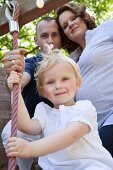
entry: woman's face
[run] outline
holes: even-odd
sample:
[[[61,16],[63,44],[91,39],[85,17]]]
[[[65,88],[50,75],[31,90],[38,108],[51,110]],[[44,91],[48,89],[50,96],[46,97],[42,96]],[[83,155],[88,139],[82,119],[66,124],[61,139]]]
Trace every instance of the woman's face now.
[[[87,27],[85,23],[80,17],[76,17],[71,11],[67,10],[65,11],[64,12],[60,14],[59,18],[59,22],[66,36],[71,40],[79,44],[80,45],[81,45],[81,41],[85,39],[85,33],[87,29]]]

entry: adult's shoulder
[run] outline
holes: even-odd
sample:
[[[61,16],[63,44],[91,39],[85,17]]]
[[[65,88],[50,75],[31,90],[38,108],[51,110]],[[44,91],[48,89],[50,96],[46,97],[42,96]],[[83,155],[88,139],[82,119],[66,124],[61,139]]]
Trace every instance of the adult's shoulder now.
[[[33,63],[40,62],[42,59],[42,55],[40,50],[36,55],[25,59],[25,62],[28,63]]]
[[[34,72],[36,65],[35,67],[36,63],[35,65],[36,61],[36,57],[34,56],[32,57],[26,58],[25,61],[25,72],[29,73],[31,76],[32,77],[34,77]]]
[[[28,63],[34,63],[36,60],[36,56],[31,56],[33,57],[29,57],[25,59],[25,62]]]
[[[113,19],[108,19],[110,20],[105,20],[105,21],[101,23],[103,24],[108,24],[113,23]]]
[[[113,25],[113,19],[111,19],[103,21],[100,25],[100,27],[109,27]]]

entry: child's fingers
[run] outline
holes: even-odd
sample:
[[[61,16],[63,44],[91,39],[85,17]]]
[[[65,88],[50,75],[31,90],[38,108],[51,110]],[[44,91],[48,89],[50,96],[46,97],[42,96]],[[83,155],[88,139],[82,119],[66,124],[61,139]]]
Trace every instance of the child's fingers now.
[[[10,75],[19,75],[21,78],[22,74],[23,73],[19,73],[15,71],[11,71]]]
[[[19,139],[16,137],[11,137],[10,139],[9,137],[6,148],[6,153],[8,157],[17,157],[19,154],[17,142]]]
[[[8,139],[8,143],[13,142],[17,142],[15,141],[19,138],[15,137],[11,137]]]
[[[17,151],[15,145],[13,144],[9,145],[8,145],[6,149],[6,153],[8,153],[6,154]]]
[[[16,71],[12,71],[11,70],[10,75],[13,74],[17,74],[17,72]]]
[[[15,149],[17,148],[11,147],[7,149],[6,152],[7,156],[10,157],[19,157],[19,153],[18,150]]]
[[[21,77],[22,75],[22,74],[15,71],[11,71],[10,76],[14,75],[13,76],[15,75],[16,77],[17,75]]]
[[[15,72],[16,71],[11,71],[10,75],[7,80],[8,85],[11,90],[13,89],[13,84],[16,84],[14,83],[19,84],[21,83],[22,74]]]
[[[20,83],[20,79],[16,77],[14,78],[16,79],[10,79],[10,82],[8,82],[12,85],[15,83],[19,84]]]
[[[30,147],[29,146],[29,142],[23,139],[15,137],[10,137],[12,138],[9,138],[6,148],[6,153],[8,157],[14,156],[17,157],[21,157],[25,158],[30,157],[31,153]]]
[[[19,73],[17,74],[21,77],[20,78],[24,75],[20,73]]]
[[[15,156],[16,156],[17,153],[16,142],[15,138],[10,138],[8,141],[6,148],[6,153],[8,157]]]
[[[11,137],[10,139],[9,137],[6,148],[7,149],[11,147],[14,147],[15,146],[16,138],[17,137]]]
[[[7,157],[17,157],[18,156],[18,152],[14,151],[15,152],[9,152],[7,153]]]

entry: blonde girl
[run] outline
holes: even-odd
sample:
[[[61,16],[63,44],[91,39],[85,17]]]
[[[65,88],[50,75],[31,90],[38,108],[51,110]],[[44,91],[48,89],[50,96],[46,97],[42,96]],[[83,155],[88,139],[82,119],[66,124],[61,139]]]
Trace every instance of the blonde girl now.
[[[17,73],[13,71],[10,75],[8,79],[8,87],[12,90],[14,83],[20,83],[19,99],[18,106],[18,127],[22,132],[34,135],[42,135],[42,138],[40,140],[29,142],[23,139],[14,137],[10,138],[8,142],[6,151],[8,157],[13,156],[26,158],[31,157],[39,157],[39,164],[43,170],[92,170],[90,169],[99,170],[112,170],[113,166],[113,161],[111,156],[108,151],[103,148],[98,134],[97,123],[97,116],[95,108],[90,101],[87,100],[74,102],[74,98],[77,91],[81,84],[82,80],[81,76],[80,71],[76,63],[71,59],[63,55],[60,50],[55,50],[47,49],[46,53],[43,60],[37,68],[36,75],[35,73],[37,84],[38,90],[42,96],[48,98],[54,105],[54,109],[42,102],[36,106],[35,113],[33,119],[30,119],[29,115],[24,103],[21,93],[21,82],[22,76]]]

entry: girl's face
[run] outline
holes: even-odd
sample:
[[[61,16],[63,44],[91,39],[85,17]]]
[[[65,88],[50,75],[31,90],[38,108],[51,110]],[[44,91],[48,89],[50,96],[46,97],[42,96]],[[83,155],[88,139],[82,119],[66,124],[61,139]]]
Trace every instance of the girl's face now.
[[[58,109],[59,105],[63,104],[67,106],[75,104],[74,103],[74,98],[76,91],[78,87],[77,88],[77,83],[76,74],[74,69],[71,64],[65,61],[64,61],[56,64],[48,70],[43,73],[41,77],[42,77],[42,91],[44,96],[47,97],[54,105],[56,109],[57,107]]]
[[[68,10],[64,11],[64,12],[60,14],[59,18],[59,22],[66,36],[71,40],[79,44],[80,45],[81,45],[81,41],[85,39],[85,33],[87,29],[87,27],[83,20],[79,17],[75,17],[75,16],[71,11]]]

